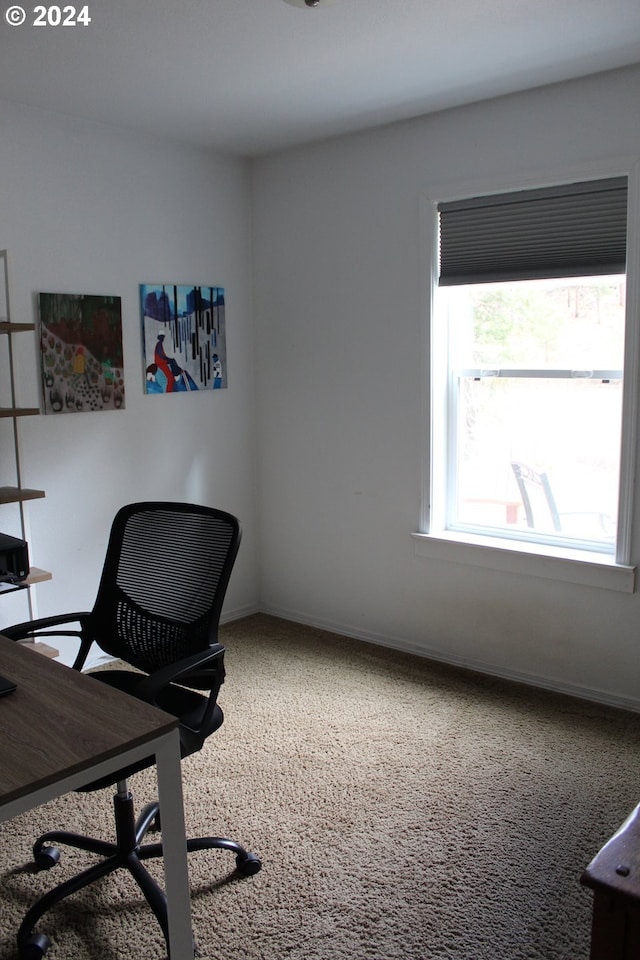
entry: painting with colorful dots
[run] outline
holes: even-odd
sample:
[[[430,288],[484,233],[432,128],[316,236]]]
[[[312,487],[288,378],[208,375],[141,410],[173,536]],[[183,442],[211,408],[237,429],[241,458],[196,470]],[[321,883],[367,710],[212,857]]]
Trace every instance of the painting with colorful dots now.
[[[227,367],[224,287],[218,286],[146,284],[140,286],[145,387],[146,394],[171,394],[227,388]]]
[[[123,364],[121,297],[76,294],[39,293],[41,362],[45,414],[88,412],[125,409]]]

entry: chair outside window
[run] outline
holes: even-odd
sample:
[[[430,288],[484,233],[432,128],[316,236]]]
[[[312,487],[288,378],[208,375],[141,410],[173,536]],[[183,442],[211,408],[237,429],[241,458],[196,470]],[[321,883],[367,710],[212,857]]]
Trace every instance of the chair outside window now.
[[[80,671],[94,642],[109,655],[129,665],[130,669],[104,669],[92,674],[99,680],[178,716],[182,758],[200,750],[206,738],[221,726],[224,715],[216,700],[224,677],[224,648],[216,640],[223,601],[242,535],[237,518],[220,510],[196,505],[146,501],[121,508],[113,522],[95,605],[91,611],[49,617],[3,629],[3,633],[14,640],[46,635],[78,637],[80,647],[73,668]],[[142,843],[148,831],[162,828],[158,802],[148,803],[135,819],[133,801],[126,778],[154,764],[152,756],[82,788],[87,792],[117,783],[114,800],[116,843],[56,830],[48,832],[36,840],[33,850],[36,868],[47,869],[59,862],[59,843],[101,855],[102,860],[48,892],[27,913],[17,935],[20,960],[40,960],[50,945],[49,938],[34,929],[43,914],[59,901],[119,868],[129,869],[156,916],[168,944],[167,908],[164,892],[143,865],[143,860],[163,856],[162,842]],[[250,875],[259,872],[262,861],[233,840],[210,836],[187,840],[188,851],[216,848],[232,851],[239,874]]]
[[[547,473],[520,462],[512,462],[512,468],[523,504],[527,526],[541,532],[557,533],[562,536],[579,537],[585,539],[594,538],[614,541],[615,522],[606,513],[590,511],[559,512]]]
[[[556,532],[561,532],[561,523],[557,508],[546,472],[536,470],[523,463],[513,462],[512,467],[524,508],[527,527],[537,529],[550,529]]]

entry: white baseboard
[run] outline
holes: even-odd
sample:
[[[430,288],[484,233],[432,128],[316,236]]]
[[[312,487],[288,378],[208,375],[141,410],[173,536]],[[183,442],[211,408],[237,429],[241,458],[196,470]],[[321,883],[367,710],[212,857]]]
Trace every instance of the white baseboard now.
[[[448,665],[466,669],[490,676],[565,695],[637,713],[640,712],[640,700],[621,697],[604,690],[561,682],[551,678],[499,668],[481,661],[444,655],[439,651],[409,642],[401,638],[365,631],[327,619],[307,616],[299,611],[263,604],[259,612],[347,637],[412,654]]]
[[[409,642],[402,638],[360,630],[350,625],[324,618],[312,617],[300,611],[277,606],[249,604],[224,611],[219,623],[226,624],[259,613],[273,616],[340,635],[418,656],[451,666],[458,667],[506,680],[637,713],[640,712],[640,700],[621,697],[604,690],[560,682],[554,679],[496,667],[481,661],[444,655],[439,651]],[[86,667],[94,667],[111,659],[97,650]]]
[[[234,608],[229,610],[224,609],[219,622],[223,625],[261,612],[263,611],[260,606],[256,604],[248,604],[243,606]]]

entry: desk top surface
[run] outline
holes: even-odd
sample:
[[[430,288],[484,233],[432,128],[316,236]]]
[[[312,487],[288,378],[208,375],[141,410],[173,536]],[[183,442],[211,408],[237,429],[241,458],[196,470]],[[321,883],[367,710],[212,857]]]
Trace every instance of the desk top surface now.
[[[22,645],[0,635],[0,673],[17,684],[16,691],[0,699],[0,806],[33,791],[146,742],[178,726],[177,718],[108,686],[89,676],[27,649]]]

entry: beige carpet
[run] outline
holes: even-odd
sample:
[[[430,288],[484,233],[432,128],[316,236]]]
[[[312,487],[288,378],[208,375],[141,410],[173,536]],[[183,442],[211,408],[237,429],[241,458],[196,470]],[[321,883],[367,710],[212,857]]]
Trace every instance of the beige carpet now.
[[[221,834],[235,837],[264,858],[263,872],[252,878],[236,879],[232,854],[204,851],[190,856],[194,930],[201,957],[219,960],[543,960],[587,960],[592,895],[578,883],[583,868],[640,799],[640,717],[439,666],[427,661],[258,615],[223,628],[228,676],[220,698],[227,720],[203,751],[183,763],[187,826],[192,835]],[[163,939],[130,878],[119,874],[74,897],[50,914],[38,928],[52,938],[49,960],[165,957]],[[15,957],[14,934],[21,916],[34,897],[88,856],[69,852],[52,872],[34,874],[25,869],[36,832],[65,827],[112,837],[110,790],[87,796],[73,794],[2,826],[0,834],[1,921],[0,958]],[[152,799],[154,775],[147,772],[130,781],[138,802]]]

